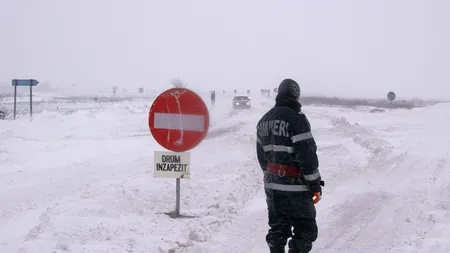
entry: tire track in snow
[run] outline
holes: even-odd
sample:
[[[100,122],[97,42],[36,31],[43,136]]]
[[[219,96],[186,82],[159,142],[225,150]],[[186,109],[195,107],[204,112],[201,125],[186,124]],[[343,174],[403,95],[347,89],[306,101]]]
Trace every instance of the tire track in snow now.
[[[240,130],[241,129],[243,125],[239,123],[231,126],[217,129],[215,129],[211,131],[209,131],[206,137],[206,139],[219,137],[231,132],[235,132]]]
[[[430,157],[423,154],[417,154],[417,138],[409,138],[406,144],[401,146],[397,145],[385,150],[370,149],[374,152],[363,177],[357,177],[348,183],[350,187],[343,186],[335,191],[333,196],[337,195],[347,196],[347,199],[333,199],[336,204],[327,206],[320,214],[333,221],[329,223],[325,222],[322,226],[323,233],[316,246],[317,251],[338,252],[396,252],[415,252],[424,247],[424,240],[436,224],[436,214],[429,211],[434,202],[430,200],[430,186],[439,179],[445,165],[448,154],[434,154]],[[408,138],[411,132],[402,130],[403,138]],[[374,210],[368,213],[367,210]]]
[[[324,231],[314,247],[319,251],[336,252],[369,252],[375,249],[385,252],[395,246],[388,241],[395,236],[398,226],[408,214],[405,204],[397,204],[402,200],[401,196],[397,196],[386,187],[386,191],[380,191],[377,183],[372,181],[385,171],[392,166],[389,164],[405,155],[392,156],[393,145],[382,139],[373,132],[356,124],[351,124],[344,117],[338,118],[332,117],[333,133],[351,138],[357,144],[367,151],[370,155],[365,166],[356,171],[352,171],[353,176],[339,179],[340,187],[334,190],[326,199],[333,198],[331,203],[323,210],[318,210],[318,217],[324,216],[328,218],[318,218],[319,226],[319,231]],[[380,230],[380,224],[387,224],[395,225],[387,230]],[[335,195],[345,196],[345,198],[334,198]],[[395,216],[393,210],[396,210]]]

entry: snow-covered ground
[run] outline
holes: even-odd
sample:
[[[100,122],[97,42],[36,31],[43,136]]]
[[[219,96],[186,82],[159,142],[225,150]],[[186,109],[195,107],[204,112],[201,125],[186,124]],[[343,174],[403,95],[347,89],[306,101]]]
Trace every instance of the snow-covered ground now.
[[[147,123],[150,101],[114,103],[95,110],[79,110],[69,115],[51,111],[35,114],[32,122],[26,116],[13,121],[0,121],[0,253],[37,253],[46,252],[171,253],[231,253],[268,252],[264,237],[267,231],[267,214],[262,183],[262,174],[256,160],[255,149],[255,124],[272,103],[254,98],[252,111],[231,111],[231,99],[218,96],[218,102],[210,108],[211,123],[208,136],[198,147],[191,151],[191,179],[182,179],[181,213],[192,218],[172,219],[163,213],[173,211],[175,203],[175,179],[153,178],[153,152],[165,150],[155,142],[148,129]],[[450,165],[449,103],[431,107],[409,110],[395,110],[384,113],[368,113],[369,108],[346,109],[325,107],[305,107],[304,111],[310,119],[319,148],[320,168],[326,183],[323,200],[317,204],[319,236],[312,252],[378,253],[411,252],[450,252]]]

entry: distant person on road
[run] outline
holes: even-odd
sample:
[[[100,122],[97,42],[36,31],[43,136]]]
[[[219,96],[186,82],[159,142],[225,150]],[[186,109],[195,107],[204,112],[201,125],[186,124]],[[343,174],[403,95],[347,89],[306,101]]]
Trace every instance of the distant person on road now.
[[[0,120],[2,120],[6,119],[6,113],[4,111],[0,110]]]
[[[271,253],[284,253],[287,240],[291,238],[288,244],[290,253],[306,253],[311,251],[313,242],[318,238],[318,230],[316,222],[316,210],[314,205],[321,199],[322,192],[321,188],[322,184],[321,177],[318,167],[317,147],[311,131],[310,124],[306,116],[301,110],[302,106],[299,101],[300,93],[300,86],[293,79],[284,79],[279,86],[275,106],[268,111],[260,120],[257,125],[257,155],[259,163],[264,173],[264,183],[269,220],[268,224],[270,228],[266,238]]]
[[[215,91],[212,91],[211,94],[211,102],[213,106],[215,102]]]

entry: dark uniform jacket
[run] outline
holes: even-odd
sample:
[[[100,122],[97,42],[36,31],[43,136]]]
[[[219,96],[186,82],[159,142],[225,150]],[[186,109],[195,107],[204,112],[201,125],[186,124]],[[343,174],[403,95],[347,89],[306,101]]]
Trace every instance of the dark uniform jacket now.
[[[259,163],[262,169],[265,173],[264,180],[265,188],[282,191],[295,192],[309,191],[316,192],[321,192],[321,177],[318,168],[319,164],[316,152],[317,149],[315,141],[311,133],[310,125],[306,116],[301,111],[301,104],[293,98],[287,97],[277,97],[275,106],[264,115],[257,124],[257,154]],[[279,164],[294,166],[298,168],[303,177],[284,177],[267,171],[268,162]]]

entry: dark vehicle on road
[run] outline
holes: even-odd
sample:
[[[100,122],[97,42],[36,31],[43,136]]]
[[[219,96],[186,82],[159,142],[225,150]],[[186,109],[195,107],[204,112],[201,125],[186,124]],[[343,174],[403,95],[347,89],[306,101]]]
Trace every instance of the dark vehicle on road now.
[[[251,104],[250,99],[248,96],[235,96],[233,99],[233,108],[236,109],[249,109],[251,108]]]

